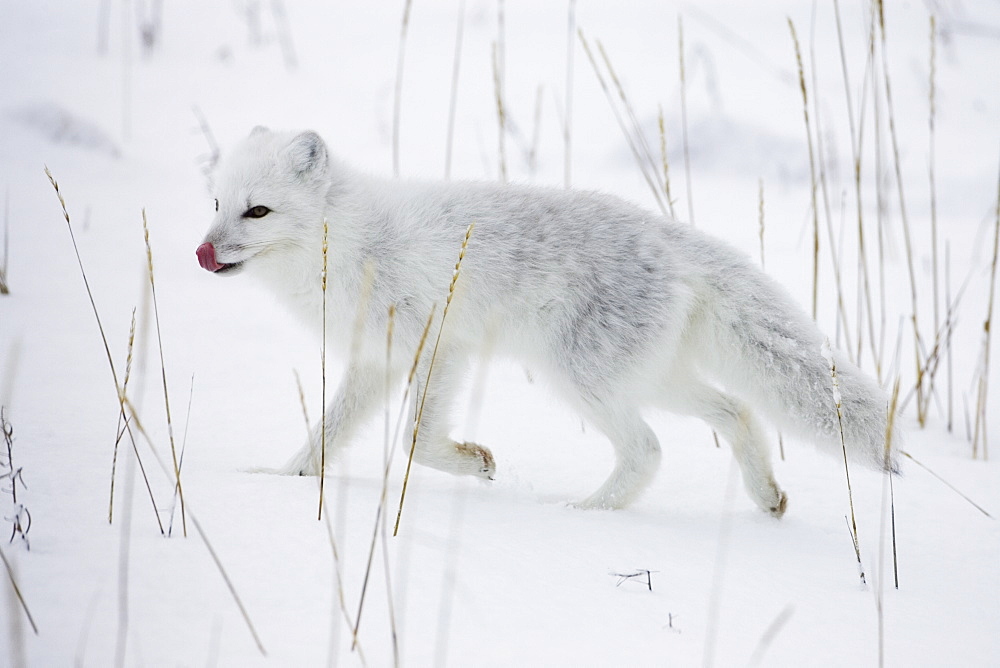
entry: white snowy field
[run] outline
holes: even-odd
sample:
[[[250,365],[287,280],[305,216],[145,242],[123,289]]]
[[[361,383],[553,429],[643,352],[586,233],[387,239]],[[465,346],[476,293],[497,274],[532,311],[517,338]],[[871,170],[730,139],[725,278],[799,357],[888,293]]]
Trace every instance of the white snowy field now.
[[[306,438],[295,373],[300,375],[311,420],[320,416],[320,345],[251,279],[222,279],[200,269],[194,253],[214,213],[206,169],[215,141],[224,149],[260,123],[276,129],[315,129],[340,158],[374,173],[392,175],[394,91],[404,2],[61,2],[0,0],[0,193],[4,198],[4,272],[11,294],[0,296],[0,404],[13,432],[13,447],[0,449],[0,582],[0,665],[393,665],[395,644],[402,665],[829,665],[986,666],[1000,663],[1000,470],[989,447],[1000,440],[1000,354],[984,369],[994,386],[985,409],[987,444],[971,445],[993,257],[1000,147],[1000,4],[889,2],[885,14],[887,63],[925,355],[947,315],[945,248],[949,253],[948,294],[959,294],[948,366],[942,357],[923,429],[912,397],[899,417],[906,451],[993,516],[989,517],[908,458],[894,483],[897,589],[884,475],[850,468],[864,586],[850,535],[844,462],[787,437],[774,469],[791,502],[781,521],[764,514],[745,496],[730,454],[701,422],[658,413],[648,416],[664,448],[663,468],[647,494],[625,511],[581,511],[569,505],[595,490],[612,468],[611,446],[517,364],[498,360],[473,371],[456,416],[460,436],[491,446],[499,468],[492,484],[413,467],[399,534],[376,549],[355,649],[352,638],[381,488],[383,421],[379,417],[328,470],[326,521],[317,521],[318,481],[249,472],[282,464]],[[858,306],[858,222],[848,110],[833,3],[635,0],[624,4],[578,0],[574,16],[596,55],[602,43],[659,164],[658,106],[663,108],[676,215],[760,258],[759,193],[764,190],[764,266],[809,310],[812,299],[812,220],[809,151],[788,16],[796,26],[805,65],[814,153],[824,161],[818,321],[832,340],[857,352],[860,315],[863,369],[876,373],[866,312]],[[399,165],[402,178],[443,178],[459,8],[465,8],[450,177],[497,180],[499,141],[492,58],[498,37],[507,126],[504,143],[510,180],[565,186],[564,129],[569,114],[571,184],[657,207],[580,43],[569,31],[569,3],[520,0],[485,0],[413,0],[408,25],[400,108]],[[915,384],[913,309],[879,38],[868,69],[868,4],[846,0],[839,5],[855,130],[862,138],[862,206],[876,340],[885,384],[899,376],[904,399]],[[113,523],[107,516],[118,403],[108,361],[46,164],[59,183],[119,378],[123,377],[133,307],[138,323],[129,394],[154,446],[137,439],[156,511],[126,439],[118,452]],[[169,474],[170,448],[142,232],[143,208],[148,220],[174,437],[182,458],[187,538]],[[936,13],[934,160],[939,286],[935,317],[929,164],[930,13]],[[677,17],[683,18],[691,200],[683,160]],[[847,329],[840,325],[827,219],[838,248]],[[395,517],[405,460],[394,453],[387,513]],[[327,376],[334,385],[343,359],[331,356]],[[572,48],[572,95],[567,95],[567,40]],[[619,578],[646,569],[651,582]],[[388,408],[395,421],[401,387]]]

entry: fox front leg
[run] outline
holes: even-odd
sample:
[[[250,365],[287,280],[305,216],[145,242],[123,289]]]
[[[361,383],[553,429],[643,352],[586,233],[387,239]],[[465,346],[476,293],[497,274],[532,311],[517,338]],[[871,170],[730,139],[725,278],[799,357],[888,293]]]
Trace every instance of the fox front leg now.
[[[431,372],[428,355],[426,361],[422,359],[414,385],[410,410],[410,424],[416,427],[416,439],[413,443],[413,432],[405,434],[403,445],[407,454],[414,445],[414,462],[456,475],[470,475],[492,480],[497,469],[491,450],[479,444],[455,441],[449,435],[451,428],[450,413],[454,397],[464,369],[464,359],[455,351],[440,351]]]
[[[324,418],[313,427],[306,443],[289,461],[282,469],[283,473],[290,475],[320,475],[324,440],[326,449],[326,461],[329,462],[338,450],[347,444],[359,425],[373,413],[380,399],[384,372],[374,366],[353,364],[346,372],[333,398],[328,404]],[[325,440],[322,429],[325,422]]]

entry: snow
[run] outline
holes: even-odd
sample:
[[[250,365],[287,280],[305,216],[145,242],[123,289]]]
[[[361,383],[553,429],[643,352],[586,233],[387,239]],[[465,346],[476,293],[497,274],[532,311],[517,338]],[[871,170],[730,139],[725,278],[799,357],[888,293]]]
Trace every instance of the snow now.
[[[314,480],[252,473],[284,462],[306,435],[293,369],[300,373],[311,419],[320,413],[319,346],[251,281],[213,276],[199,267],[194,254],[213,214],[204,168],[213,149],[199,125],[199,113],[223,149],[258,125],[318,130],[339,157],[374,173],[391,175],[393,94],[403,2],[163,3],[160,39],[147,53],[136,26],[147,20],[146,3],[27,3],[0,0],[0,181],[9,228],[8,296],[0,296],[0,401],[14,431],[13,460],[24,476],[16,495],[33,519],[27,538],[0,543],[39,630],[34,635],[4,573],[0,580],[0,665],[68,665],[131,665],[391,665],[393,656],[385,567],[378,543],[355,652],[338,601],[355,617],[381,488],[383,425],[377,418],[328,473],[326,511],[339,558],[335,563]],[[569,505],[594,491],[612,467],[609,444],[515,364],[495,362],[472,372],[456,418],[461,436],[491,446],[499,468],[490,484],[413,467],[398,537],[387,540],[396,636],[403,665],[743,665],[873,665],[880,660],[879,600],[887,665],[995,665],[1000,659],[1000,527],[909,459],[893,483],[899,588],[894,588],[885,477],[869,470],[850,469],[866,587],[859,583],[842,462],[787,437],[774,469],[791,502],[780,522],[758,511],[744,493],[731,457],[698,421],[657,414],[648,416],[664,447],[664,466],[649,491],[626,511],[581,511]],[[812,285],[810,181],[801,102],[786,15],[797,25],[810,93],[816,92],[827,168],[829,207],[840,249],[849,331],[837,326],[829,236],[821,236],[820,324],[836,346],[857,345],[857,236],[850,135],[832,5],[795,2],[603,3],[575,2],[577,26],[606,49],[651,146],[658,147],[657,107],[665,109],[673,195],[679,218],[688,219],[680,124],[676,17],[683,16],[694,223],[759,258],[758,192],[763,178],[766,267],[808,310]],[[943,365],[924,429],[911,399],[900,419],[907,452],[995,516],[1000,512],[1000,468],[973,456],[964,417],[974,413],[988,287],[1000,148],[997,6],[938,4],[936,159],[938,235],[950,248],[952,295],[966,282],[953,342],[954,420],[949,432]],[[508,171],[512,179],[562,187],[568,3],[503,2]],[[928,4],[910,2],[886,6],[889,67],[925,344],[933,339],[928,157]],[[412,2],[401,103],[400,162],[403,177],[436,178],[444,173],[449,96],[459,2]],[[56,195],[42,170],[46,164],[59,182],[118,373],[123,374],[132,307],[139,323],[129,394],[166,468],[172,468],[142,231],[142,209],[148,216],[174,434],[183,459],[188,538],[170,484],[144,440],[137,441],[160,517],[173,536],[162,538],[129,445],[118,452],[114,523],[107,522],[110,474],[119,403]],[[467,1],[451,175],[456,178],[496,179],[498,145],[491,48],[497,37],[497,3]],[[574,41],[572,183],[609,192],[656,207],[579,43]],[[885,364],[899,370],[904,397],[914,382],[910,289],[883,95],[880,99],[886,276]],[[862,2],[840,2],[854,108],[860,105],[869,11]],[[876,254],[874,130],[869,92],[864,123],[864,214],[873,281]],[[262,656],[193,519],[208,538],[268,653]],[[404,466],[397,456],[390,474],[387,514],[392,529]],[[285,7],[296,67],[287,66],[274,7]],[[986,413],[989,436],[1000,439],[1000,387],[993,387]],[[537,98],[541,100],[537,170],[529,166]],[[110,5],[107,51],[98,53],[103,5]],[[0,483],[3,518],[16,512],[6,479]],[[614,574],[650,570],[652,591],[638,578],[622,582]],[[862,366],[874,370],[867,333]],[[1000,383],[994,350],[989,378]],[[331,354],[329,381],[341,370]]]

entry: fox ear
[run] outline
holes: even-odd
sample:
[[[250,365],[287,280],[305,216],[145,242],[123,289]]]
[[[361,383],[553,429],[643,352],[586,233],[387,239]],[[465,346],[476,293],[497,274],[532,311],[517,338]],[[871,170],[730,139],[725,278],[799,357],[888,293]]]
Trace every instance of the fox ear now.
[[[269,128],[259,125],[253,128],[249,136],[252,137],[262,134],[265,134],[270,132]]]
[[[285,152],[286,158],[291,169],[298,175],[302,176],[307,174],[324,170],[327,164],[327,152],[325,144],[321,137],[316,132],[306,131],[293,138]]]

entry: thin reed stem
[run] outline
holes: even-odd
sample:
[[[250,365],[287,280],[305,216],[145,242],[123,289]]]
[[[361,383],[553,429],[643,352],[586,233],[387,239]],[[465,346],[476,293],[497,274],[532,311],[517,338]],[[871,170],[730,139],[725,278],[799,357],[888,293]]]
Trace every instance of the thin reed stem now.
[[[690,157],[688,135],[686,92],[686,75],[684,53],[684,40],[682,16],[678,13],[678,40],[680,91],[683,151],[685,170],[687,199],[689,219],[689,224],[695,226],[695,220],[693,208],[692,182],[690,168]]]
[[[987,433],[987,405],[988,385],[990,369],[990,354],[993,308],[997,278],[998,260],[998,251],[1000,251],[1000,179],[998,179],[998,188],[995,215],[995,232],[991,268],[990,285],[986,316],[983,327],[984,333],[982,359],[982,363],[977,390],[977,401],[976,426],[973,433],[973,458],[977,458],[980,439],[982,444],[982,456],[984,460],[988,460]]]
[[[111,525],[113,518],[114,492],[118,453],[118,447],[124,432],[122,423],[125,418],[124,411],[120,411],[118,419],[118,424],[116,428],[117,435],[113,452],[109,499],[108,522]],[[127,392],[127,388],[131,373],[134,345],[136,320],[136,309],[133,307],[128,343],[125,375],[121,390],[123,397]]]
[[[145,209],[142,209],[142,217],[145,243],[147,253],[148,275],[150,284],[161,369],[168,434],[175,476],[176,491],[179,497],[180,502],[183,536],[187,537],[185,502],[180,473],[180,468],[175,445],[171,415],[160,324],[158,313],[154,274],[154,268]]]
[[[887,44],[883,0],[876,0],[881,38],[881,51],[883,70],[883,76],[888,116],[888,122],[893,153],[896,180],[899,199],[900,214],[903,228],[911,295],[912,319],[914,334],[917,389],[918,420],[922,428],[926,420],[926,414],[923,408],[923,378],[924,374],[920,352],[921,341],[919,326],[917,289],[909,222],[906,207],[900,157],[896,130],[891,86],[888,67]]]
[[[957,488],[910,454],[909,452],[900,450],[900,453],[939,481],[957,494],[981,513],[991,519],[996,519],[993,515]]]
[[[195,531],[204,543],[214,563],[239,610],[258,649],[263,656],[268,655],[243,603],[220,559],[209,540],[208,537],[193,511],[189,508],[188,513]],[[174,475],[170,468],[161,457],[144,427],[134,404],[126,396],[124,403],[130,415],[130,422],[134,424],[138,433],[142,436],[155,460],[166,477],[172,480]]]
[[[506,154],[506,115],[504,105],[502,76],[499,47],[498,43],[494,41],[492,51],[493,81],[498,123],[498,170],[500,182],[506,184],[508,180]]]
[[[879,666],[884,665],[884,607],[883,603],[884,591],[885,539],[886,533],[886,506],[888,501],[891,517],[892,545],[896,589],[898,589],[898,563],[896,557],[896,539],[895,530],[894,499],[892,495],[892,485],[891,454],[893,445],[892,441],[897,404],[899,395],[900,382],[898,376],[894,383],[893,390],[888,408],[886,428],[883,451],[884,455],[883,464],[884,475],[882,493],[882,511],[880,517],[880,532],[878,570],[878,584],[875,594],[876,609],[878,621],[878,636]]]
[[[422,395],[414,423],[410,450],[400,498],[399,506],[392,536],[397,536],[410,473],[417,442],[419,429],[435,363],[450,305],[454,296],[456,284],[460,274],[461,265],[465,255],[469,241],[475,226],[474,221],[468,227],[459,253],[459,257],[454,269],[441,319],[437,336],[424,382]]]
[[[574,36],[576,32],[576,18],[575,14],[576,0],[569,0],[568,11],[566,70],[565,116],[563,124],[564,156],[564,187],[568,189],[571,185],[572,123],[572,111],[574,80],[574,56],[575,52],[574,45]]]
[[[842,449],[850,511],[849,527],[857,560],[860,579],[863,586],[867,583],[861,559],[851,483],[846,449],[846,445],[843,425],[842,400],[833,352],[830,347],[829,340],[825,340],[823,348],[823,354],[829,364],[834,401],[838,420],[838,428]]]
[[[933,280],[933,300],[934,330],[938,331],[940,322],[939,313],[939,283],[938,260],[937,217],[935,167],[935,130],[936,96],[936,19],[933,13],[930,17],[929,98],[928,135],[929,150],[928,169],[930,196],[932,270]]]
[[[130,423],[125,413],[125,406],[127,399],[119,382],[107,339],[82,261],[76,241],[67,207],[57,181],[46,166],[44,170],[54,189],[62,209],[63,216],[66,222],[72,244],[84,284],[98,327],[115,387],[115,391],[118,398],[120,411],[134,451],[147,489],[154,513],[161,535],[165,534],[159,515],[156,502],[130,427]]]
[[[765,234],[765,219],[764,196],[764,182],[762,178],[758,179],[758,204],[759,232],[760,260],[762,270],[766,270],[765,263],[765,246],[764,242]]]
[[[453,148],[454,130],[457,102],[457,97],[463,41],[465,13],[465,0],[460,0],[452,73],[451,88],[449,103],[449,111],[447,127],[445,164],[444,176],[446,180],[450,179]]]
[[[357,639],[378,536],[381,531],[383,535],[383,556],[385,568],[391,631],[393,646],[394,664],[398,665],[399,661],[392,592],[389,579],[388,554],[385,536],[385,526],[383,509],[387,499],[390,464],[390,426],[389,403],[391,388],[391,355],[395,313],[395,306],[390,306],[388,314],[386,342],[386,367],[384,389],[384,400],[385,404],[384,417],[383,469],[381,493],[368,553],[355,622],[353,629],[354,644]]]
[[[837,328],[836,337],[838,347],[846,352],[850,361],[855,362],[854,352],[850,339],[850,329],[843,294],[841,275],[840,252],[834,238],[833,224],[828,192],[826,170],[826,159],[824,150],[822,118],[820,112],[819,88],[816,70],[815,43],[816,8],[814,2],[810,25],[810,76],[814,93],[813,98],[813,106],[816,131],[816,153],[818,166],[819,188],[821,192],[829,243],[836,295],[837,316],[842,326]],[[842,332],[845,342],[841,345],[840,338]]]
[[[0,559],[3,563],[12,587],[13,591],[31,626],[36,636],[39,634],[38,628],[25,600],[15,577],[12,566],[0,548]]]
[[[945,280],[946,321],[948,325],[945,342],[947,365],[947,428],[949,433],[953,433],[953,373],[951,340],[953,328],[951,324],[953,319],[951,303],[950,271],[950,243],[945,241]]]
[[[665,124],[662,106],[658,106],[658,124],[660,139],[660,152],[663,170],[663,184],[664,196],[672,219],[676,221],[677,219],[670,187],[670,177]]]
[[[803,103],[803,114],[807,136],[807,140],[809,155],[811,191],[811,200],[813,219],[813,279],[812,302],[812,316],[815,321],[818,313],[819,248],[819,217],[817,201],[817,183],[815,162],[812,137],[812,131],[809,118],[808,99],[803,66],[799,44],[794,24],[790,18],[787,18],[793,42],[798,72],[800,90],[802,95]]]
[[[317,520],[322,519],[324,496],[326,456],[326,432],[327,428],[326,421],[327,414],[326,403],[326,356],[327,300],[328,246],[328,222],[324,217],[322,247],[322,260],[321,283],[322,294],[321,357],[321,403],[322,409],[320,429],[320,477],[318,511]]]
[[[310,423],[305,395],[299,374],[294,368],[293,373],[295,378],[298,395],[303,415],[305,427],[307,432],[308,437],[310,434]]]
[[[8,274],[9,262],[9,240],[10,236],[9,229],[9,186],[5,191],[4,216],[4,237],[2,261],[0,261],[0,295],[4,295],[9,294]]]
[[[659,183],[659,169],[652,157],[647,143],[644,154],[640,149],[640,144],[645,142],[637,122],[633,122],[632,130],[627,126],[621,112],[615,104],[612,92],[600,70],[582,30],[577,31],[578,36],[616,119],[634,156],[642,174],[652,192],[661,211],[666,215],[667,209],[662,196],[662,187]],[[624,106],[630,113],[631,108],[627,101],[624,90],[619,87],[618,92]],[[610,72],[610,62],[601,47],[602,54]],[[610,75],[617,81],[611,70]],[[635,114],[631,112],[631,118],[635,118]]]
[[[406,41],[412,0],[406,0],[402,19],[398,50],[396,76],[394,92],[393,121],[392,142],[393,170],[394,176],[400,177],[399,144],[402,86],[405,57]]]

